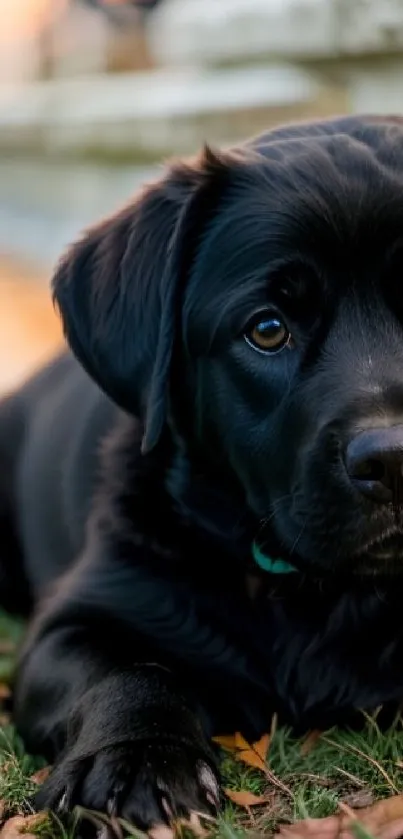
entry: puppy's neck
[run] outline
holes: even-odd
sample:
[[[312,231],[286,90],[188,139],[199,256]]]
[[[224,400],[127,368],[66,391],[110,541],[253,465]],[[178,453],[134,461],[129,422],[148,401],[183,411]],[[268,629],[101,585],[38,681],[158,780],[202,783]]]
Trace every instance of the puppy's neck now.
[[[235,479],[231,480],[224,472],[216,468],[203,457],[203,461],[192,452],[191,458],[184,442],[177,437],[174,442],[170,467],[167,471],[165,485],[167,491],[172,499],[179,514],[187,519],[190,524],[210,535],[215,540],[225,543],[226,550],[234,553],[239,556],[249,554],[251,545],[257,526],[257,521],[248,509]]]

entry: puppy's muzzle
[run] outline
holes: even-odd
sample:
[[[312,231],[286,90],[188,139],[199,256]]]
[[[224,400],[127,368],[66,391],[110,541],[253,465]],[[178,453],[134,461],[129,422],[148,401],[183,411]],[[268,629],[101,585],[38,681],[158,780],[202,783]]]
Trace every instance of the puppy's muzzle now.
[[[346,449],[345,464],[347,473],[355,489],[368,498],[379,504],[393,503],[397,505],[403,503],[403,425],[398,425],[387,428],[375,428],[363,431],[352,438]]]

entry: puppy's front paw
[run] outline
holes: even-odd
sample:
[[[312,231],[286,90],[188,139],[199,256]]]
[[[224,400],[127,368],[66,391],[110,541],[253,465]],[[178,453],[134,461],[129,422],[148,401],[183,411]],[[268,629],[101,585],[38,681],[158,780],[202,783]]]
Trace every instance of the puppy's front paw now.
[[[37,803],[40,808],[69,810],[76,805],[122,817],[144,830],[149,830],[160,824],[168,825],[176,819],[190,819],[194,813],[215,815],[220,807],[220,790],[217,769],[198,750],[181,744],[153,742],[147,744],[131,743],[105,748],[92,759],[72,760],[66,755],[61,763],[57,765],[37,796]]]

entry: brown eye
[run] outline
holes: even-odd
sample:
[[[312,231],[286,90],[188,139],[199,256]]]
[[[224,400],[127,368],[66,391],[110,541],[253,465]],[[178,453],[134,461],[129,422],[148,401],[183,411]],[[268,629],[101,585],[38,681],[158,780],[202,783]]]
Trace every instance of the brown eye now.
[[[258,351],[269,354],[278,352],[288,345],[290,340],[291,336],[286,326],[276,315],[271,315],[260,319],[250,326],[244,335],[246,341],[250,346]]]

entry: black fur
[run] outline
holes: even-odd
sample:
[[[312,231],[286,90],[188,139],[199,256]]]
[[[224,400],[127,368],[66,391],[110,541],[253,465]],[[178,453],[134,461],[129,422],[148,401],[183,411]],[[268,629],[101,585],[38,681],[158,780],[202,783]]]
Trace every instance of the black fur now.
[[[203,152],[196,160],[173,165],[119,214],[90,230],[62,259],[52,284],[72,353],[59,358],[0,405],[0,490],[1,598],[8,608],[35,609],[16,677],[15,719],[28,747],[55,760],[55,769],[40,793],[40,805],[75,804],[118,812],[145,827],[191,809],[214,811],[219,801],[216,763],[209,736],[239,730],[253,738],[268,730],[273,711],[300,730],[351,720],[358,708],[393,707],[403,699],[403,511],[399,485],[391,503],[379,504],[359,493],[347,474],[343,455],[349,442],[362,428],[403,426],[403,126],[398,119],[348,118],[279,129],[227,153]],[[276,356],[257,354],[242,337],[251,316],[261,309],[279,312],[292,333],[292,343]],[[299,572],[278,577],[260,571],[251,558],[254,539],[270,554],[289,558]],[[381,561],[374,547],[387,538],[388,554]]]

